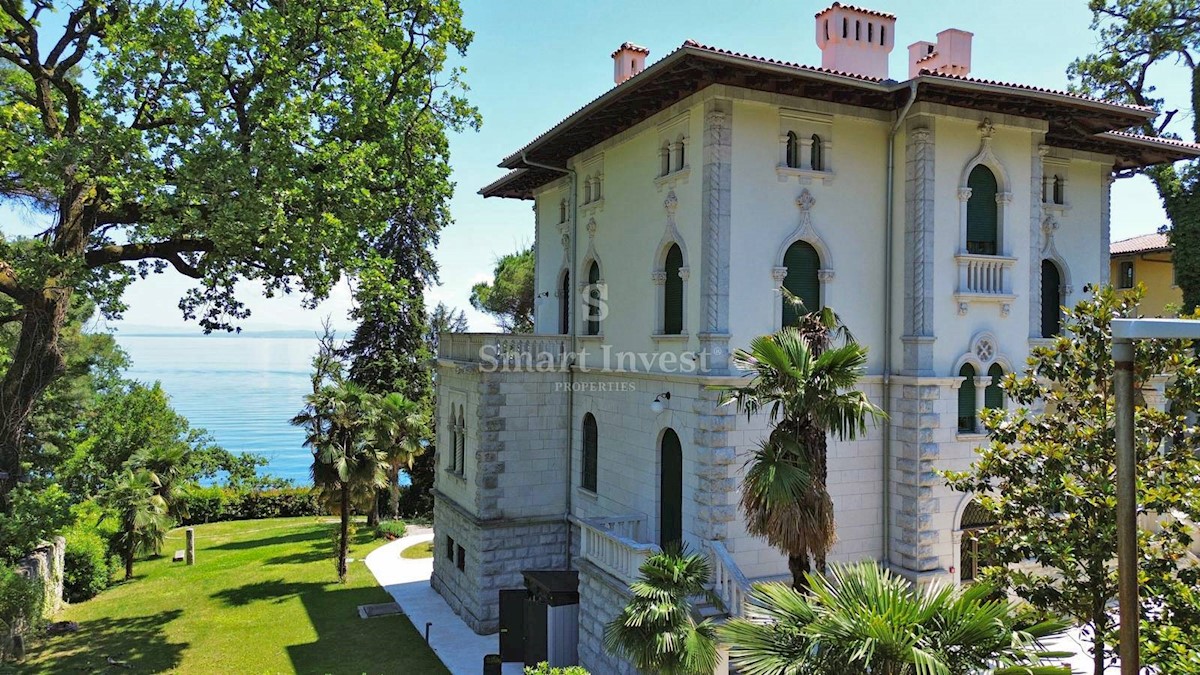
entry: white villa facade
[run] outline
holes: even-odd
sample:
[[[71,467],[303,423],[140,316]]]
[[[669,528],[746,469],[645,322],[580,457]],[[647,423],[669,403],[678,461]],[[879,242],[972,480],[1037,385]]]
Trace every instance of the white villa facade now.
[[[711,386],[742,383],[728,355],[785,322],[781,285],[813,303],[833,307],[871,355],[861,388],[891,416],[862,439],[830,443],[828,484],[835,506],[838,540],[830,560],[876,559],[917,582],[970,579],[975,561],[963,539],[969,498],[948,488],[935,471],[968,467],[981,441],[978,410],[1003,403],[990,378],[1022,366],[1031,346],[1058,331],[1059,306],[1079,300],[1087,284],[1107,280],[1109,260],[1109,190],[1113,171],[1200,155],[1200,147],[1123,133],[1154,116],[1152,111],[1060,92],[970,78],[970,33],[953,29],[911,46],[909,80],[888,79],[887,58],[895,40],[893,15],[836,4],[815,17],[821,69],[733,53],[691,42],[646,68],[647,50],[627,43],[614,52],[616,86],[501,163],[510,173],[482,190],[484,195],[532,200],[536,230],[536,332],[532,335],[446,334],[439,345],[434,587],[477,633],[498,630],[498,590],[523,587],[524,570],[576,570],[579,576],[578,659],[597,674],[629,671],[599,646],[603,627],[625,603],[640,561],[658,545],[678,539],[712,557],[722,610],[736,614],[750,581],[787,575],[786,556],[748,533],[737,505],[744,462],[767,431],[766,421],[738,415]]]

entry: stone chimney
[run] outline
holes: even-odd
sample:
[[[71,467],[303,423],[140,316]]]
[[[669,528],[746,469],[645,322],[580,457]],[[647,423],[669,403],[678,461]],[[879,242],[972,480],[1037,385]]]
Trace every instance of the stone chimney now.
[[[614,61],[614,83],[619,85],[644,70],[646,59],[650,52],[647,48],[629,42],[625,42],[614,51],[611,56]]]
[[[947,29],[937,33],[937,44],[921,41],[909,45],[909,79],[917,77],[922,70],[963,77],[968,76],[971,70],[971,46],[973,33],[958,29]]]
[[[880,79],[888,79],[888,56],[894,46],[894,31],[896,16],[891,14],[834,2],[830,7],[816,14],[816,41],[822,52],[822,68]]]

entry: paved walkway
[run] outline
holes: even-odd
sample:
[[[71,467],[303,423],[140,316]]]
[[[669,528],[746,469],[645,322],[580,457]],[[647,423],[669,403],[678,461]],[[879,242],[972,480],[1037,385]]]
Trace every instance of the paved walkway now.
[[[484,655],[498,652],[498,635],[481,636],[474,633],[449,607],[440,595],[432,589],[429,581],[432,573],[433,558],[405,559],[400,557],[400,552],[409,546],[433,539],[433,533],[422,527],[426,531],[413,534],[384,545],[367,555],[365,562],[378,581],[392,596],[420,633],[424,634],[426,623],[430,621],[429,644],[438,657],[453,675],[477,675],[481,674]],[[522,666],[514,663],[504,665],[504,675],[521,674]]]

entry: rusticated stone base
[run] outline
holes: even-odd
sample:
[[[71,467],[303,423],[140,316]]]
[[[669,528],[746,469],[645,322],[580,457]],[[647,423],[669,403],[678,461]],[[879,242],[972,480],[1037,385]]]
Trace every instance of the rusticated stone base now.
[[[637,675],[638,671],[628,662],[605,652],[603,645],[604,627],[625,607],[632,595],[618,580],[586,560],[578,560],[580,605],[579,618],[579,639],[578,648],[579,664],[590,672],[617,675]]]

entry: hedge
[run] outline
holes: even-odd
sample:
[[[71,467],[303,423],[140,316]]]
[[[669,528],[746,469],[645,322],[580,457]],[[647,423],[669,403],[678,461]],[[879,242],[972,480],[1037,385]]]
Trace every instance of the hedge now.
[[[77,525],[64,533],[66,544],[64,560],[64,598],[69,602],[75,603],[90,599],[109,586],[114,571],[120,569],[120,562],[116,557],[110,554],[108,544],[96,530]]]
[[[311,488],[296,488],[243,492],[217,487],[193,488],[184,499],[187,516],[181,520],[183,525],[191,525],[223,521],[260,519],[282,517],[329,515],[318,499],[315,491]]]

